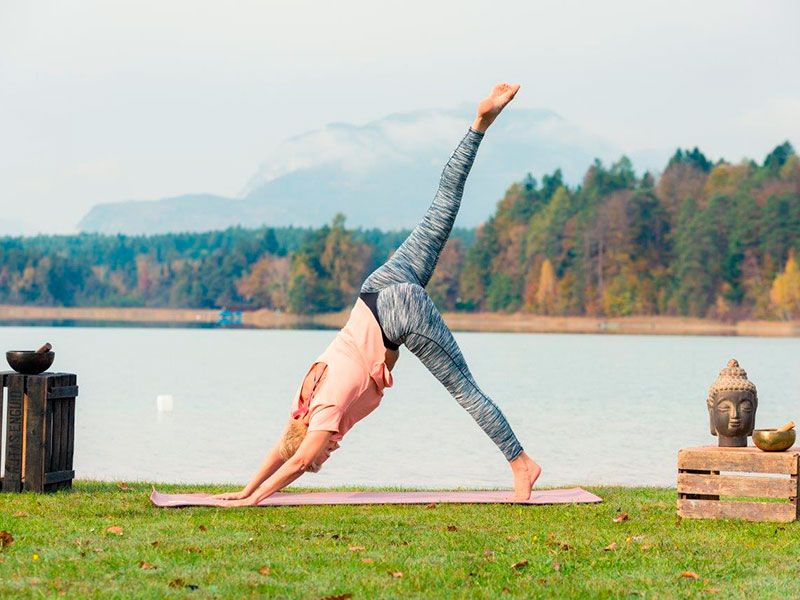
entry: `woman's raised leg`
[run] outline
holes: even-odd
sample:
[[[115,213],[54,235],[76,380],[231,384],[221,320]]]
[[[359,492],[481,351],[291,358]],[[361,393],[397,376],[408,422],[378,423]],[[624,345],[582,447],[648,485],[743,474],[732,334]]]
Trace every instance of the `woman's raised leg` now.
[[[389,285],[402,282],[413,283],[426,287],[452,229],[460,205],[465,183],[485,131],[517,93],[521,86],[502,83],[493,87],[489,95],[479,103],[476,118],[449,159],[442,172],[438,189],[431,205],[421,221],[387,262],[372,273],[365,281],[361,289],[362,293],[377,292]]]
[[[441,252],[450,234],[461,203],[465,183],[478,149],[483,133],[470,128],[450,157],[442,172],[438,189],[432,203],[421,221],[386,263],[373,272],[365,281],[361,288],[361,292],[377,292],[389,285],[402,282],[415,283],[425,287],[430,279]]]

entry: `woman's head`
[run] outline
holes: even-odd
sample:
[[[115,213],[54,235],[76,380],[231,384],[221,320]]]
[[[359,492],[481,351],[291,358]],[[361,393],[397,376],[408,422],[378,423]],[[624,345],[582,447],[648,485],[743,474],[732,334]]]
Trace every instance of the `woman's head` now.
[[[307,426],[301,419],[297,419],[290,417],[288,425],[282,437],[280,444],[280,456],[285,461],[292,457],[296,452],[302,442],[305,438],[307,431]]]
[[[308,429],[302,418],[296,418],[290,417],[288,425],[281,439],[279,449],[279,453],[282,460],[287,461],[296,453],[306,436]],[[315,461],[305,467],[305,471],[316,472],[322,467]]]

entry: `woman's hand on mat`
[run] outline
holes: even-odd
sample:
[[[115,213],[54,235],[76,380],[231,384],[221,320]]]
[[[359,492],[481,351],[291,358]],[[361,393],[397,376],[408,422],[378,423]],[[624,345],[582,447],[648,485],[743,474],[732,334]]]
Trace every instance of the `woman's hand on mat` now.
[[[486,130],[505,107],[514,97],[520,88],[519,84],[500,83],[495,86],[487,97],[480,102],[478,107],[477,116],[472,126],[476,131],[485,132]]]
[[[257,496],[253,495],[244,498],[233,500],[227,501],[224,505],[225,508],[243,507],[250,506],[254,506],[257,504],[258,500]]]
[[[242,490],[237,492],[233,492],[223,493],[212,496],[212,498],[216,499],[225,500],[240,500],[246,498],[250,495],[246,490]]]

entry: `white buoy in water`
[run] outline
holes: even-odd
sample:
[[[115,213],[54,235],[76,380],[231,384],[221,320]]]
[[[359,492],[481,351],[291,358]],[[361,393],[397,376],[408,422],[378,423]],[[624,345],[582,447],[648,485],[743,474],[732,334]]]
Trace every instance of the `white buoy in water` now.
[[[157,408],[158,412],[172,412],[173,408],[173,399],[172,395],[157,395]]]

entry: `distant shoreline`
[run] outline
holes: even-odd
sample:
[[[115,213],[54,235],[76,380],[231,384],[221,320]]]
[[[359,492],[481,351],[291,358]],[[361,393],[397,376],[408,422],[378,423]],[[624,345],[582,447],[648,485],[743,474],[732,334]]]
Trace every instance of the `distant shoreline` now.
[[[517,313],[489,313],[445,312],[442,316],[453,331],[541,333],[589,333],[667,335],[716,335],[782,337],[800,337],[800,321],[749,321],[729,322],[681,317],[657,316],[642,316],[613,318],[593,317],[556,317]],[[218,326],[219,310],[198,309],[98,307],[55,307],[0,305],[0,326],[29,325],[81,326],[188,327],[211,328]],[[301,328],[338,329],[345,325],[350,310],[312,315],[291,314],[262,309],[242,314],[242,327],[269,329],[297,329]]]

